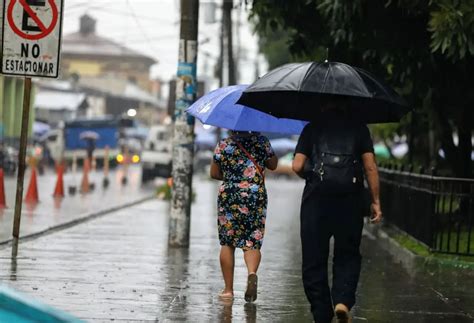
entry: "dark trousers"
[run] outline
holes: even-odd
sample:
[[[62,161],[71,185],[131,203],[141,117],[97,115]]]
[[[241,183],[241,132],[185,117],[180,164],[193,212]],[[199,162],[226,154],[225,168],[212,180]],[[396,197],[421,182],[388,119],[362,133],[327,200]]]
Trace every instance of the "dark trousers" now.
[[[321,195],[314,192],[303,197],[301,212],[301,235],[303,259],[303,282],[306,295],[311,305],[311,310],[316,323],[329,323],[334,315],[333,307],[340,302],[350,308],[355,304],[355,294],[359,278],[361,263],[361,257],[359,249],[363,224],[364,208],[363,194],[328,196]],[[328,262],[330,237],[334,236],[333,281],[331,291],[328,282]]]

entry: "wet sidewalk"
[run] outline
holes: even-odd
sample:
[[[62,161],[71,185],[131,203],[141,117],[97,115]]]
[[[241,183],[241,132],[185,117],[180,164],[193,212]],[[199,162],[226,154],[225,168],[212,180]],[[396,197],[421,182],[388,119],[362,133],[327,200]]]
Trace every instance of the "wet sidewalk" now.
[[[64,180],[65,198],[55,200],[52,196],[56,182],[56,175],[51,170],[47,173],[38,177],[39,203],[32,205],[23,204],[20,236],[22,237],[41,232],[72,221],[76,221],[92,214],[97,214],[113,208],[127,205],[153,196],[154,191],[153,187],[141,187],[140,167],[131,167],[127,173],[128,180],[127,185],[122,185],[123,169],[119,167],[111,171],[109,176],[110,184],[106,189],[102,187],[103,176],[102,172],[90,172],[89,177],[90,183],[95,183],[95,189],[86,195],[78,192],[74,195],[68,194],[68,185],[75,185],[79,191],[82,174],[64,174]],[[8,177],[5,182],[6,195],[8,208],[0,210],[0,243],[10,240],[12,236],[13,219],[16,188],[16,178]],[[25,196],[30,178],[29,170],[25,177],[24,194]]]
[[[312,322],[301,282],[301,272],[298,210],[302,185],[299,181],[268,181],[269,196],[270,200],[262,262],[259,272],[259,294],[256,304],[245,304],[243,297],[245,286],[246,272],[241,251],[236,252],[235,299],[232,303],[220,301],[216,296],[222,286],[218,255],[219,248],[216,230],[215,203],[216,183],[196,178],[194,183],[197,199],[192,211],[191,245],[189,249],[167,249],[168,204],[160,201],[146,202],[44,237],[21,243],[17,261],[11,262],[9,248],[0,248],[0,278],[2,282],[43,301],[91,322],[147,322]],[[364,262],[354,322],[473,322],[473,278],[449,272],[440,276],[435,272],[411,276],[377,246],[377,241],[365,236],[363,243]]]

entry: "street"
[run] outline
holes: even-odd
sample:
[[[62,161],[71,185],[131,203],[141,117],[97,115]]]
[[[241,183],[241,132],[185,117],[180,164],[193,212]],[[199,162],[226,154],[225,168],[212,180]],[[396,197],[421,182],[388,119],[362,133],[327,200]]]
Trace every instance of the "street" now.
[[[471,79],[474,68],[474,1],[381,1],[133,0],[101,1],[71,0],[3,0],[2,5],[2,35],[0,79],[0,322],[70,322],[77,318],[86,322],[313,322],[314,317],[330,319],[332,302],[339,321],[395,323],[474,323],[474,98]],[[334,269],[330,251],[328,274],[335,273],[333,295],[327,294],[325,263],[330,232],[334,233],[337,259]],[[230,280],[233,248],[220,248],[219,233],[222,243],[263,251],[245,253],[237,248],[233,287]],[[310,311],[302,280],[301,231],[304,244],[305,282],[314,313]],[[367,207],[363,231],[357,196],[364,190]],[[302,222],[299,214],[304,183],[303,177],[316,195],[305,195]],[[255,303],[255,279],[258,266],[258,297]],[[361,234],[362,271],[357,248]]]
[[[4,245],[0,251],[0,275],[2,282],[42,301],[91,322],[117,321],[122,322],[191,322],[312,322],[301,281],[301,259],[299,236],[299,205],[302,181],[268,179],[269,207],[262,262],[259,272],[259,292],[256,304],[245,304],[243,297],[245,288],[246,272],[241,251],[236,251],[235,298],[233,302],[219,301],[217,294],[223,286],[218,259],[219,244],[217,238],[215,211],[217,183],[197,176],[193,179],[196,198],[192,208],[191,244],[189,249],[171,249],[167,247],[168,231],[168,202],[155,200],[136,205],[49,235],[21,243],[18,258],[11,261],[9,248]],[[473,322],[473,278],[454,272],[444,272],[439,278],[437,272],[423,273],[412,277],[384,251],[379,248],[376,241],[365,235],[362,248],[364,259],[357,304],[354,310],[355,322]]]

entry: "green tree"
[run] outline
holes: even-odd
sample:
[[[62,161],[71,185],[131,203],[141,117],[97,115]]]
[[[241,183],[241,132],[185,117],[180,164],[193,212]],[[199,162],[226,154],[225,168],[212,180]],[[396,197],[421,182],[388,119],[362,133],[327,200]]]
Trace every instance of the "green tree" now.
[[[288,48],[293,55],[319,61],[324,58],[325,49],[328,48],[330,60],[344,62],[365,68],[382,77],[400,92],[417,111],[399,126],[409,132],[410,150],[416,157],[426,156],[430,130],[434,131],[438,143],[443,149],[452,172],[458,176],[472,176],[471,152],[472,148],[471,138],[474,124],[474,94],[471,77],[474,72],[474,0],[359,0],[347,1],[325,0],[252,0],[251,14],[257,22],[257,31],[262,35],[279,27],[288,34]],[[457,133],[459,138],[458,146],[453,141],[452,133]]]
[[[259,40],[259,48],[261,53],[263,53],[269,64],[269,69],[272,69],[284,64],[290,62],[294,60],[288,48],[289,37],[287,33],[280,29],[275,29],[277,30],[270,31],[264,34],[260,35]]]

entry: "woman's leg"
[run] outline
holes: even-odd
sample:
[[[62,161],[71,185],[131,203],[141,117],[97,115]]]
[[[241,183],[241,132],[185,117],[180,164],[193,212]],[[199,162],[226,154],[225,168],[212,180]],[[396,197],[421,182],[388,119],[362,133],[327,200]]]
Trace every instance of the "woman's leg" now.
[[[221,246],[220,257],[220,263],[223,276],[225,284],[225,287],[222,293],[223,296],[233,294],[234,267],[234,260],[235,248],[231,246]]]
[[[244,259],[248,270],[248,274],[255,273],[257,272],[261,259],[261,254],[260,250],[256,249],[254,250],[250,250],[244,251]]]
[[[259,248],[254,250],[250,250],[244,251],[244,259],[247,266],[248,274],[247,282],[247,286],[245,294],[245,300],[248,302],[254,302],[257,298],[257,291],[258,279],[256,273],[258,269],[260,262],[261,258],[261,254]]]

